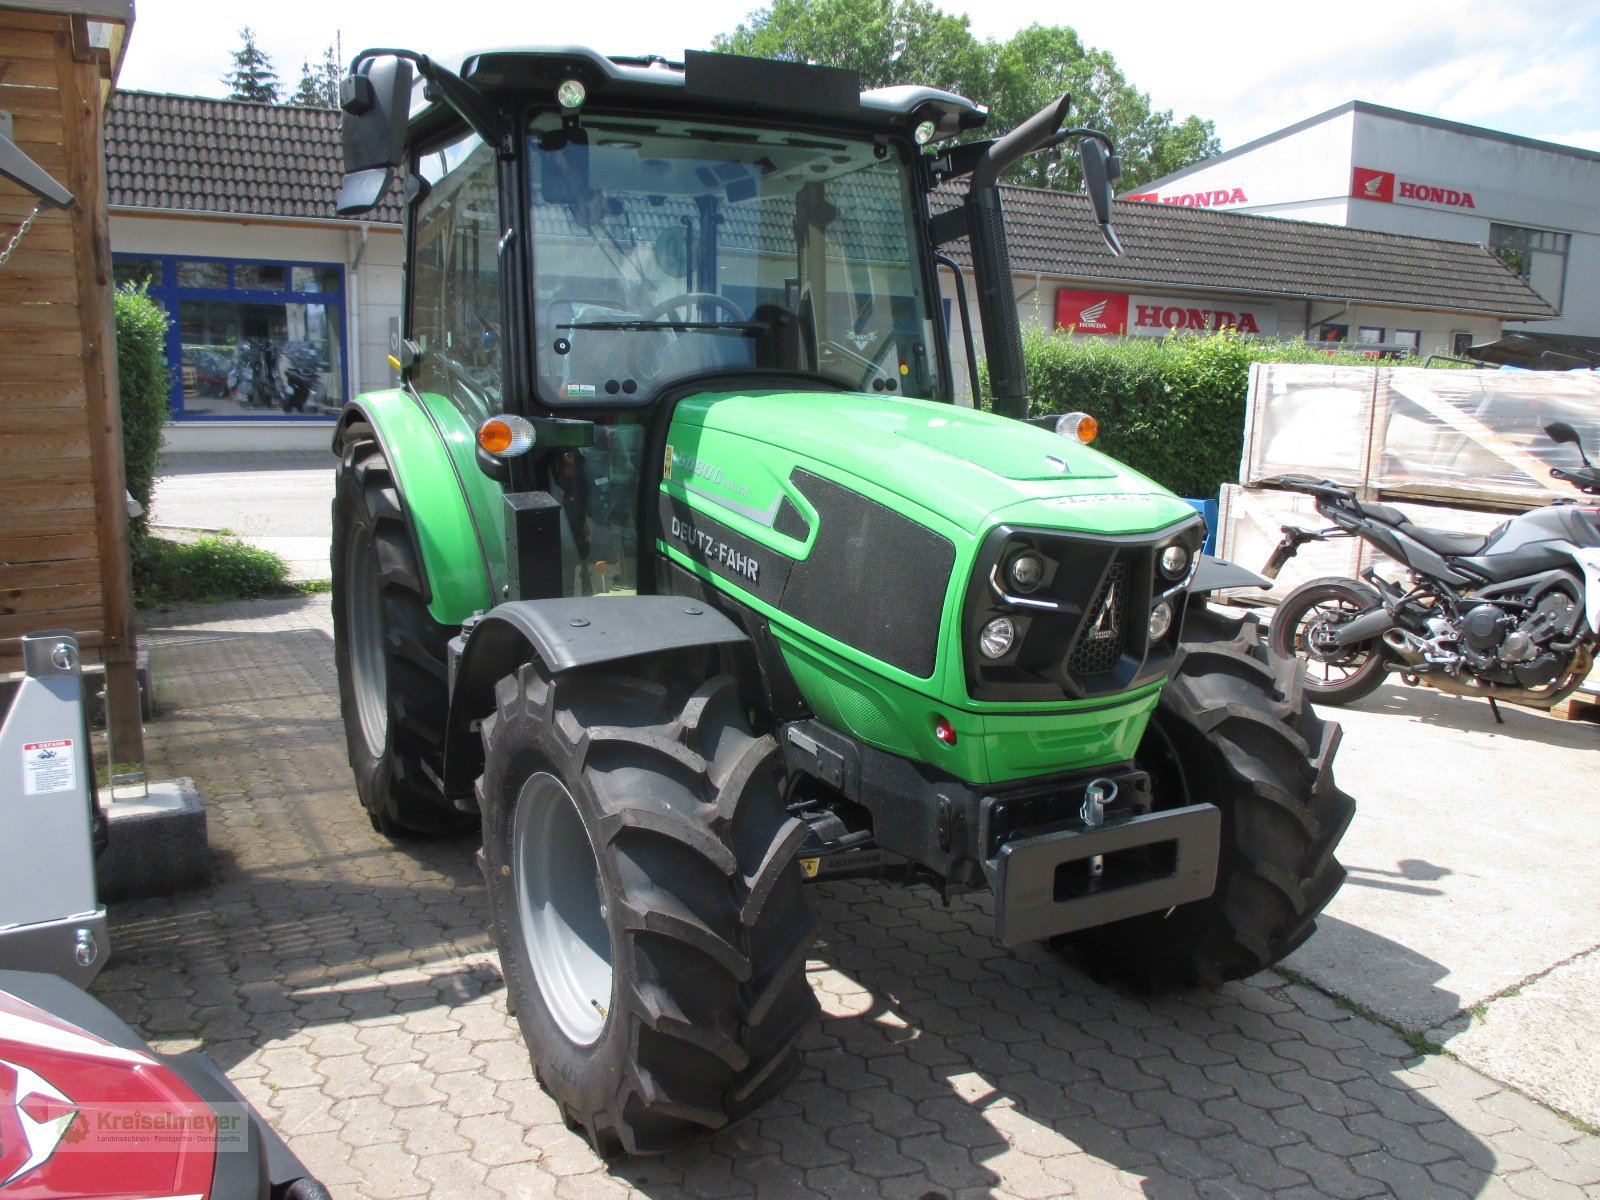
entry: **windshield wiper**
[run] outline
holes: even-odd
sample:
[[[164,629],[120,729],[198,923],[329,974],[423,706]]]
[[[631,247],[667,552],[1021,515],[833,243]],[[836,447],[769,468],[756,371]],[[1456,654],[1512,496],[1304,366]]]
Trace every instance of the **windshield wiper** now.
[[[767,331],[770,327],[767,323],[757,322],[703,321],[679,321],[628,319],[578,322],[559,324],[555,328],[566,330],[631,331],[670,330],[676,332],[703,330],[732,330],[753,334]]]

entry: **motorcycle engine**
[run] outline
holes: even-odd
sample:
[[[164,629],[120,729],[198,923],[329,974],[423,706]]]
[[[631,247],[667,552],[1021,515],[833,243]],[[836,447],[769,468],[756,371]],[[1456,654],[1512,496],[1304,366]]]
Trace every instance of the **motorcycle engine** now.
[[[1474,672],[1487,679],[1524,688],[1537,688],[1555,681],[1571,656],[1549,649],[1549,643],[1557,637],[1570,637],[1577,615],[1577,602],[1563,590],[1548,590],[1531,611],[1517,619],[1497,605],[1485,603],[1469,608],[1459,619],[1462,657]]]

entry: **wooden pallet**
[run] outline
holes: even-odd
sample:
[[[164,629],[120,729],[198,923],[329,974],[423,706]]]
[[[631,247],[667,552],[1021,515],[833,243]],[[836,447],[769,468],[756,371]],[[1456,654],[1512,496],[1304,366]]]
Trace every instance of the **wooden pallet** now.
[[[1555,705],[1549,710],[1552,715],[1565,720],[1577,720],[1600,721],[1600,695],[1579,690]]]

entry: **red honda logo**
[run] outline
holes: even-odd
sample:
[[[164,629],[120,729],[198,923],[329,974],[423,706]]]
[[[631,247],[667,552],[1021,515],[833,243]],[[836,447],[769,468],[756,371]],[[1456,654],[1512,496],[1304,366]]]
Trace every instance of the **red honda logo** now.
[[[1056,305],[1056,325],[1058,329],[1097,334],[1120,334],[1126,332],[1129,308],[1128,294],[1098,292],[1063,288],[1057,290]]]
[[[1395,197],[1395,176],[1393,172],[1379,171],[1357,166],[1353,170],[1353,177],[1350,195],[1355,198],[1392,203]]]

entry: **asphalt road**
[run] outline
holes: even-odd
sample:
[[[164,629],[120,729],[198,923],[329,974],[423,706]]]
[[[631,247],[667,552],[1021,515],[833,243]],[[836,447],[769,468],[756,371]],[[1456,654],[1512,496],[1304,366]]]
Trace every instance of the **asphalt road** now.
[[[309,452],[180,454],[164,456],[159,466],[151,522],[177,537],[189,533],[227,531],[288,561],[292,580],[327,579],[335,459],[331,453]]]

